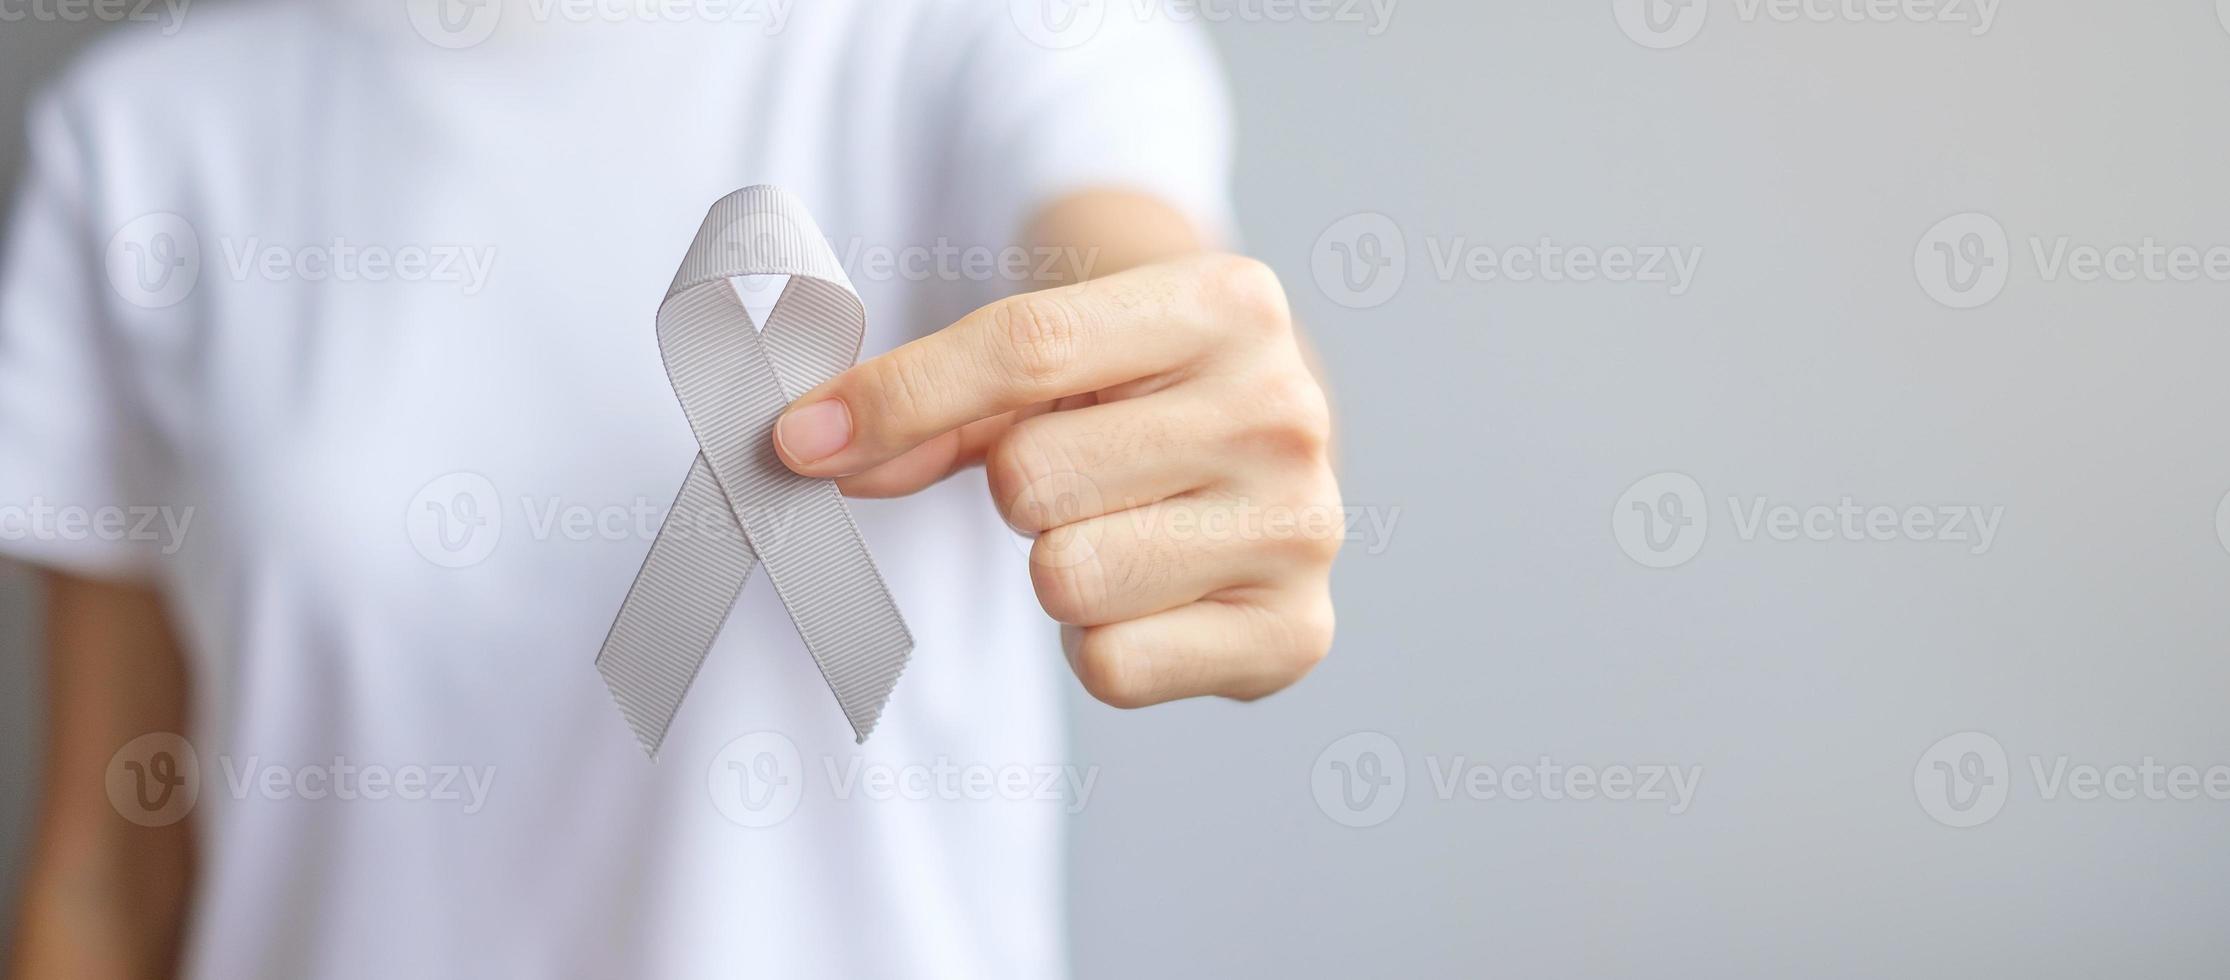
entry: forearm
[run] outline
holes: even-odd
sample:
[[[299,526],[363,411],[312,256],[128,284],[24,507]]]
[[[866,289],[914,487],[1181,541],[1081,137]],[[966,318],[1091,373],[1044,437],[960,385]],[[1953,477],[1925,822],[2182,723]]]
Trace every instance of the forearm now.
[[[146,848],[155,860],[145,865],[127,865],[119,848],[78,861],[42,861],[33,869],[22,896],[11,974],[21,980],[165,977],[175,975],[187,876],[181,845]],[[175,830],[149,832],[180,837]]]
[[[144,590],[48,575],[46,603],[48,735],[29,868],[20,897],[10,973],[21,980],[160,977],[175,974],[193,865],[190,820],[147,827],[126,818],[111,804],[107,784],[111,757],[141,734],[185,731],[184,665],[158,601]]]

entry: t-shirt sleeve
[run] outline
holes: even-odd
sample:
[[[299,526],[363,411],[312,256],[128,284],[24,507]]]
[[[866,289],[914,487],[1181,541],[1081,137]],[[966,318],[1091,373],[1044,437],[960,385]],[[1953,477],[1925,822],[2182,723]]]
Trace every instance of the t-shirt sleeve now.
[[[1229,97],[1219,60],[1200,25],[1161,14],[1140,16],[1141,5],[1124,3],[1077,4],[1072,18],[1053,25],[1026,15],[1035,8],[1044,16],[1058,16],[1060,4],[994,3],[997,13],[982,20],[961,74],[961,180],[984,235],[1014,237],[1038,209],[1068,193],[1099,187],[1144,192],[1179,208],[1215,244],[1230,245],[1233,234],[1230,189],[1233,143]]]
[[[146,460],[134,447],[137,429],[126,406],[107,303],[102,239],[92,227],[88,180],[96,172],[59,101],[47,94],[33,101],[28,118],[24,170],[0,248],[0,555],[91,577],[133,580],[147,576],[162,548],[142,516],[156,508],[138,475]]]

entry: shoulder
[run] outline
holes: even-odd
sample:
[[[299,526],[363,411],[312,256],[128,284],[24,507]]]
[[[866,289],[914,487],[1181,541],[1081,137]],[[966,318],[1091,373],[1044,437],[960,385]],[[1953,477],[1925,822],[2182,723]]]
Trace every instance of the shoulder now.
[[[109,27],[43,88],[35,103],[37,110],[62,117],[84,138],[98,139],[123,126],[160,130],[207,124],[212,110],[223,106],[234,114],[254,109],[254,97],[295,72],[296,60],[308,56],[318,34],[331,18],[314,3],[256,0],[199,4],[184,0],[138,0],[125,6],[133,15]]]

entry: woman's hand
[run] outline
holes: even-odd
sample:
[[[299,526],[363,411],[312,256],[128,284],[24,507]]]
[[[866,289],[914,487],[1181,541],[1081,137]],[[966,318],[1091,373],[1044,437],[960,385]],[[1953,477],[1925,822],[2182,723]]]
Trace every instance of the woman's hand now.
[[[796,400],[775,429],[783,461],[800,474],[836,478],[851,495],[889,496],[913,492],[968,464],[984,462],[994,503],[1016,529],[1037,535],[1029,563],[1039,603],[1061,624],[1069,660],[1088,691],[1111,706],[1134,707],[1205,694],[1254,699],[1291,685],[1327,654],[1334,632],[1328,573],[1345,531],[1341,499],[1329,457],[1331,427],[1325,394],[1304,359],[1282,287],[1269,268],[1249,258],[1204,253],[1140,266],[1108,277],[1004,300],[842,374]]]

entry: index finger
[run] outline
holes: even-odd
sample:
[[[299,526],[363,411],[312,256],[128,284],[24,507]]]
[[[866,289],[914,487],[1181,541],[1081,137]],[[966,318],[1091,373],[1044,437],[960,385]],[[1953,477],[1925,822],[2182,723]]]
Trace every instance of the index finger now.
[[[1193,361],[1214,342],[1200,288],[1185,277],[1154,270],[1138,270],[1080,284],[1011,297],[981,308],[952,325],[855,366],[799,398],[775,426],[777,452],[792,469],[807,476],[840,477],[863,471],[962,425],[1042,403],[1160,374]]]

